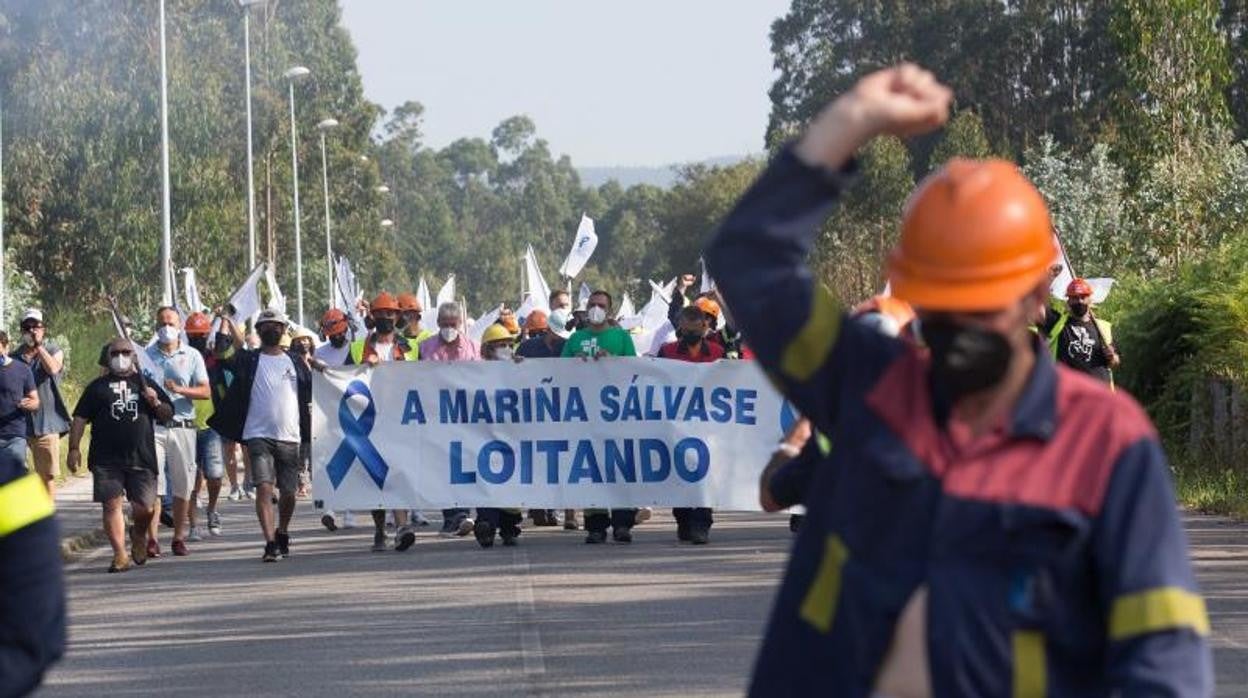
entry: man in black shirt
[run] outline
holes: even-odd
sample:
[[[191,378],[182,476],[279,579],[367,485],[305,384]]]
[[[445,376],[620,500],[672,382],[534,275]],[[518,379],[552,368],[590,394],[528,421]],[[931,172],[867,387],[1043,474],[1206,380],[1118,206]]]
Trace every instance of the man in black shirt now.
[[[104,529],[115,554],[109,572],[124,572],[132,563],[142,565],[146,560],[146,534],[156,496],[157,466],[154,437],[156,421],[167,421],[172,417],[173,409],[168,397],[150,380],[139,373],[132,342],[118,337],[108,344],[108,372],[89,383],[74,410],[69,442],[68,467],[75,472],[81,463],[80,443],[86,426],[90,424],[93,430],[87,465],[94,477],[94,501],[102,504]],[[124,545],[123,495],[130,500],[133,522],[131,554],[127,555]]]
[[[1047,307],[1045,318],[1040,328],[1043,335],[1047,340],[1054,360],[1078,371],[1091,375],[1107,383],[1112,383],[1111,371],[1120,365],[1120,357],[1113,341],[1112,324],[1093,315],[1091,302],[1092,288],[1084,279],[1074,279],[1067,287],[1067,311],[1057,311]]]

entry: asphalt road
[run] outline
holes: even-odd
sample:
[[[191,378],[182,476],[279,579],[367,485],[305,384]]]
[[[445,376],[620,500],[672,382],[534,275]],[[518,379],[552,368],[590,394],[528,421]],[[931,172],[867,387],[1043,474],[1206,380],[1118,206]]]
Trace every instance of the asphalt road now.
[[[531,695],[694,696],[742,694],[790,540],[785,516],[722,515],[706,548],[676,544],[672,519],[663,515],[637,529],[633,545],[585,546],[582,533],[527,527],[518,548],[479,549],[471,538],[444,540],[428,529],[408,553],[370,553],[371,531],[365,528],[326,533],[302,501],[291,559],[264,565],[253,516],[246,504],[229,504],[225,511],[226,536],[194,546],[190,558],[167,557],[123,575],[105,574],[109,556],[100,550],[69,567],[72,623],[69,655],[50,675],[39,696],[151,695]],[[1213,518],[1193,517],[1187,521],[1195,560],[1212,617],[1219,696],[1248,696],[1248,529]]]

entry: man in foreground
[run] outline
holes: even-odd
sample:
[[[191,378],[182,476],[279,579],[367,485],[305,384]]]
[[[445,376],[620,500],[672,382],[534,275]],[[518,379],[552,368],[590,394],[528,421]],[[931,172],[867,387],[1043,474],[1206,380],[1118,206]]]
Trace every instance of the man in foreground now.
[[[847,695],[1208,695],[1212,690],[1208,619],[1194,579],[1164,454],[1147,416],[1129,397],[1054,363],[1029,326],[1048,296],[1048,268],[1056,252],[1044,199],[1011,163],[954,159],[920,185],[905,209],[900,240],[888,263],[893,295],[914,305],[930,355],[846,318],[829,292],[817,286],[805,261],[833,201],[854,173],[853,153],[877,135],[908,136],[932,131],[947,120],[952,94],[925,71],[906,65],[871,74],[824,110],[799,142],[783,151],[732,212],[705,251],[708,267],[771,378],[820,433],[843,435],[813,476],[807,519],[800,531],[753,676],[752,695],[792,695],[825,685]]]
[[[143,565],[147,558],[147,533],[157,497],[157,457],[155,449],[155,435],[157,424],[168,421],[173,415],[172,404],[153,382],[139,373],[131,342],[118,337],[107,346],[108,364],[107,373],[88,384],[74,410],[67,457],[70,470],[77,470],[81,462],[80,443],[87,425],[93,428],[87,464],[93,475],[94,501],[103,506],[103,526],[113,551],[113,559],[108,571],[114,573],[127,571],[133,564]],[[130,501],[133,524],[130,555],[126,553],[123,508],[123,496]]]
[[[290,555],[289,525],[294,513],[300,470],[300,443],[310,438],[311,374],[306,362],[280,347],[289,323],[284,315],[270,308],[260,312],[255,324],[261,341],[261,350],[241,352],[234,362],[235,376],[225,399],[209,420],[209,426],[227,438],[242,443],[249,454],[253,480],[256,486],[256,510],[265,543],[262,561],[272,562]],[[275,523],[272,502],[275,486],[278,493],[278,519]]]

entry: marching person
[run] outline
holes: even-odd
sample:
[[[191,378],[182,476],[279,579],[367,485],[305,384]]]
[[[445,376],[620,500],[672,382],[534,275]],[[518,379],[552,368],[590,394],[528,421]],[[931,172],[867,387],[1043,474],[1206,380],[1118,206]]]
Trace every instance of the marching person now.
[[[420,361],[480,361],[480,349],[473,340],[463,334],[463,312],[459,303],[447,302],[439,306],[437,318],[438,334],[424,341],[419,348]],[[467,536],[474,531],[475,523],[468,508],[447,508],[442,510],[443,524],[439,534],[444,537]]]
[[[420,323],[423,316],[423,307],[418,297],[412,293],[403,293],[398,296],[397,301],[401,313],[398,325],[404,338],[413,346],[417,346],[424,341],[435,335],[434,331],[421,329]]]
[[[225,399],[209,421],[209,425],[219,433],[242,444],[249,454],[252,473],[256,488],[256,511],[265,543],[262,561],[272,562],[290,555],[289,524],[295,509],[300,467],[299,454],[300,444],[310,438],[311,375],[306,362],[280,347],[290,322],[283,314],[267,308],[258,315],[255,325],[261,341],[261,350],[241,352],[234,361],[235,375]],[[278,492],[278,519],[275,523],[272,502],[275,486]]]
[[[70,416],[62,395],[61,384],[64,372],[64,355],[62,349],[47,337],[47,329],[41,309],[31,308],[24,311],[21,322],[21,344],[13,350],[12,357],[29,367],[34,377],[39,399],[39,408],[27,414],[28,433],[27,440],[35,471],[43,480],[51,495],[55,495],[55,479],[59,475],[60,459],[60,440],[70,429]]]
[[[1114,343],[1111,323],[1095,316],[1092,309],[1093,288],[1084,279],[1073,279],[1067,287],[1067,310],[1058,312],[1045,304],[1045,318],[1040,331],[1047,339],[1051,354],[1055,360],[1062,364],[1112,385],[1112,371],[1118,368],[1121,362],[1120,356]]]
[[[398,334],[397,325],[400,314],[400,307],[396,299],[384,290],[369,305],[372,330],[366,337],[353,343],[348,364],[373,366],[394,361],[416,361],[419,354],[419,347],[409,343],[407,339]],[[393,510],[396,528],[395,550],[401,552],[408,550],[415,542],[415,531],[409,522],[409,512],[405,510]],[[386,510],[378,509],[372,511],[374,527],[374,541],[372,552],[383,552],[387,551]]]
[[[186,540],[190,520],[189,513],[196,475],[196,418],[194,400],[210,400],[211,395],[205,363],[199,352],[181,343],[182,319],[177,309],[165,305],[156,312],[157,343],[147,349],[147,354],[161,374],[164,389],[169,393],[174,409],[174,416],[157,426],[155,436],[158,472],[166,477],[173,497],[172,515],[174,532],[171,546],[174,556],[189,556]],[[149,554],[154,557],[160,556],[154,522],[149,533]]]
[[[143,565],[148,557],[147,534],[157,500],[157,472],[156,431],[174,417],[174,408],[168,396],[150,379],[139,373],[131,341],[118,337],[107,345],[107,373],[94,379],[84,390],[74,410],[67,457],[68,465],[76,471],[81,462],[80,445],[86,426],[93,427],[87,464],[93,476],[93,500],[102,505],[104,529],[113,551],[109,573],[125,572],[134,564]],[[123,508],[123,496],[130,501],[132,524],[130,554],[126,553]]]
[[[724,359],[724,349],[720,344],[708,340],[707,336],[711,332],[714,316],[697,304],[683,307],[678,314],[677,340],[663,345],[658,352],[658,358],[695,363],[710,363]],[[691,543],[695,545],[706,545],[709,541],[709,532],[713,522],[712,509],[705,507],[680,507],[672,510],[677,523],[677,541]]]
[[[708,267],[771,378],[819,433],[853,435],[833,447],[829,461],[816,471],[807,500],[809,516],[799,532],[753,676],[752,695],[794,695],[825,685],[850,695],[1209,695],[1213,690],[1207,614],[1196,584],[1164,453],[1146,414],[1131,398],[1056,364],[1029,325],[1048,297],[1048,269],[1057,252],[1044,198],[1012,163],[952,159],[918,186],[904,210],[899,243],[888,260],[892,293],[915,308],[929,353],[846,319],[831,293],[817,285],[806,260],[834,199],[853,177],[853,153],[877,135],[907,136],[930,131],[947,121],[952,95],[932,75],[910,64],[871,73],[823,111],[797,143],[784,149],[731,212],[704,252]]]
[[[489,548],[493,546],[496,535],[501,538],[503,545],[509,547],[517,545],[517,539],[521,533],[520,524],[523,519],[522,509],[516,508],[478,507],[474,531],[475,538],[482,548]],[[483,360],[509,362],[513,359],[513,349],[516,338],[502,323],[495,323],[486,329],[481,338],[481,351]]]
[[[627,331],[608,322],[613,303],[611,295],[606,290],[593,291],[588,300],[586,314],[586,326],[574,332],[565,343],[562,356],[597,360],[603,357],[633,357],[637,355],[632,339]],[[607,542],[606,528],[611,527],[613,539],[619,543],[632,543],[632,527],[638,522],[638,509],[634,508],[612,510],[592,509],[585,510],[586,544],[599,544]]]
[[[350,325],[346,315],[341,309],[332,308],[323,315],[320,322],[321,335],[324,340],[313,352],[313,363],[320,368],[329,367],[339,367],[348,365],[351,359],[351,347],[348,341]],[[335,512],[326,509],[321,518],[321,523],[328,531],[333,532],[339,529]],[[351,511],[343,512],[343,526],[353,527],[354,523],[351,517]]]
[[[525,320],[525,330],[528,338],[521,342],[515,353],[518,360],[530,358],[560,358],[566,338],[560,334],[567,319],[567,313],[564,309],[552,312],[549,318],[545,312],[539,309],[531,310]],[[530,514],[535,526],[560,526],[556,510],[533,509]],[[575,510],[565,510],[565,520],[570,520],[575,531]]]
[[[290,352],[309,369],[313,369],[315,345],[318,337],[308,329],[300,327],[291,339]],[[304,433],[304,439],[300,445],[300,471],[299,484],[296,494],[296,498],[306,498],[310,495],[311,477],[311,430],[307,429]]]
[[[209,535],[219,537],[222,533],[218,504],[223,479],[225,475],[225,454],[221,437],[206,424],[214,409],[214,400],[218,400],[217,391],[224,391],[225,386],[221,384],[220,368],[208,344],[212,329],[212,321],[205,313],[196,312],[189,315],[184,326],[188,344],[199,353],[203,360],[209,388],[209,398],[194,400],[196,435],[196,454],[197,472],[191,498],[192,503],[197,501],[201,484],[206,483],[208,502],[205,516]],[[188,508],[190,531],[189,540],[194,541],[202,538],[196,523],[196,505]]]
[[[6,333],[0,331],[0,386],[0,429],[5,447],[0,448],[0,588],[3,592],[0,602],[0,695],[15,696],[30,694],[39,686],[46,670],[64,654],[66,634],[66,604],[59,529],[53,500],[41,471],[27,471],[26,457],[27,414],[40,403],[37,385],[29,366],[8,356],[9,340]]]

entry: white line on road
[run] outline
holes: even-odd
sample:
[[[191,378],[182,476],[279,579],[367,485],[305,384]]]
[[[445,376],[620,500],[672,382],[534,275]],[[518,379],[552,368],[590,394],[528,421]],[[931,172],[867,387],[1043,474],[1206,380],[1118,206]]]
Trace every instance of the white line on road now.
[[[526,683],[526,694],[531,696],[544,694],[542,683],[545,672],[544,653],[539,628],[537,622],[533,587],[531,581],[531,571],[527,553],[521,549],[513,550],[512,569],[514,577],[514,588],[520,634],[520,644]]]

